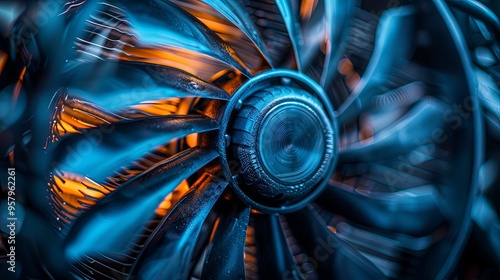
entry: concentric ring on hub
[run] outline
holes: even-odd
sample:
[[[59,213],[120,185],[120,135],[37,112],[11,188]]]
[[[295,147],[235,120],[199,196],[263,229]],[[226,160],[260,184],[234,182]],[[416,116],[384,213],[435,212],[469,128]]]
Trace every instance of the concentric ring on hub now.
[[[258,145],[260,158],[264,167],[272,177],[285,183],[298,184],[302,181],[312,176],[321,164],[321,160],[324,156],[326,146],[325,139],[325,135],[321,132],[326,129],[321,125],[321,119],[313,111],[302,104],[288,102],[274,107],[265,117],[259,129]]]
[[[222,169],[233,190],[246,204],[264,213],[284,213],[294,211],[306,205],[321,193],[332,173],[336,163],[337,143],[337,126],[332,107],[322,88],[311,79],[297,72],[286,70],[270,70],[253,78],[240,87],[227,105],[220,120],[221,126],[219,135],[218,148],[221,158]]]

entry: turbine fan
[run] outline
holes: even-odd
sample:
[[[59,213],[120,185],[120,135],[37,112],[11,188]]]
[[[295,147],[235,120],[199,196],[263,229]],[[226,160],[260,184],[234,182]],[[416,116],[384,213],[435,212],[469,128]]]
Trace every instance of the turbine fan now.
[[[57,235],[57,247],[74,278],[97,279],[135,278],[281,279],[356,278],[446,278],[450,274],[470,229],[469,213],[480,156],[480,126],[470,62],[454,19],[443,0],[402,1],[396,8],[390,2],[299,0],[215,0],[83,1],[67,1],[57,19],[64,28],[57,56],[48,54],[52,81],[42,91],[57,90],[49,105],[50,132],[45,147],[51,224]],[[48,272],[65,275],[51,264],[45,264]]]

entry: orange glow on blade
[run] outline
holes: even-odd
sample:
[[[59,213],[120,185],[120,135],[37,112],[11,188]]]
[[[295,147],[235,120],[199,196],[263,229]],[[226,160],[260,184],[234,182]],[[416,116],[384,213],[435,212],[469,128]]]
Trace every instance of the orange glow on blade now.
[[[6,64],[8,57],[8,55],[4,52],[0,50],[0,75],[1,75],[4,68]]]
[[[301,4],[300,11],[300,16],[302,20],[307,21],[311,18],[312,14],[317,3],[317,0],[303,0]]]
[[[159,116],[163,116],[172,114],[176,113],[178,108],[179,104],[174,102],[170,103],[158,102],[147,102],[149,103],[145,103],[131,106],[131,108],[145,113],[151,115]]]
[[[75,216],[82,210],[88,209],[91,206],[95,205],[98,200],[110,193],[110,190],[102,185],[95,182],[89,178],[75,173],[55,171],[51,176],[51,180],[49,184],[52,197],[55,196],[54,203],[64,211]]]
[[[13,94],[13,98],[12,103],[13,107],[15,107],[20,94],[24,78],[24,76],[26,73],[27,67],[25,66],[22,70],[19,76],[18,82],[16,84],[14,88]]]
[[[49,138],[50,142],[58,141],[61,137],[67,134],[81,134],[81,130],[84,129],[94,128],[100,125],[113,123],[122,119],[118,116],[112,115],[99,108],[91,106],[84,102],[79,101],[75,99],[67,98],[64,96],[60,96],[56,102],[51,121],[51,135]]]
[[[212,57],[191,51],[167,46],[149,47],[135,47],[125,46],[124,51],[127,55],[122,53],[119,58],[120,60],[129,61],[135,61],[152,64],[166,66],[182,70],[197,76],[207,76],[207,72],[211,75],[221,70],[230,67]]]
[[[14,158],[15,160],[14,155],[14,150],[13,149],[10,153],[9,151],[9,161],[12,167],[13,165],[14,167]]]
[[[185,179],[172,193],[168,194],[164,200],[163,200],[155,211],[156,214],[160,216],[165,216],[168,212],[175,204],[189,189],[189,185]]]
[[[256,275],[258,271],[257,260],[255,256],[257,249],[255,245],[256,242],[255,237],[255,228],[249,225],[247,228],[245,243],[244,255],[245,271],[247,275]]]

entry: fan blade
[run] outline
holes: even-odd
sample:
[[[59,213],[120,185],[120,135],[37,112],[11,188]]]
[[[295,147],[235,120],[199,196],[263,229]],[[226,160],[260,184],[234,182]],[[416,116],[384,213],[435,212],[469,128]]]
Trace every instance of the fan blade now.
[[[218,156],[216,152],[210,149],[202,148],[193,148],[180,153],[157,164],[146,172],[132,179],[110,194],[99,200],[97,204],[79,217],[70,230],[65,245],[65,255],[72,260],[77,260],[84,255],[94,255],[99,252],[114,251],[120,251],[125,241],[131,240],[144,223],[151,219],[155,210],[165,197],[170,193],[183,181]]]
[[[56,92],[51,102],[52,111],[50,114],[51,119],[50,124],[50,135],[48,138],[47,144],[57,142],[64,136],[68,134],[79,134],[81,129],[87,129],[102,125],[114,123],[124,120],[126,118],[95,105],[75,98],[68,98],[67,90],[62,88]]]
[[[381,88],[391,71],[395,71],[396,67],[410,59],[415,47],[415,40],[414,36],[416,25],[416,8],[412,6],[405,6],[389,10],[383,14],[380,20],[376,37],[374,51],[366,70],[359,83],[348,98],[340,107],[337,112],[337,119],[340,124],[344,124],[354,119],[368,103],[373,95],[380,93]],[[398,42],[398,47],[394,48],[394,42]]]
[[[406,275],[418,275],[420,267],[415,264],[419,262],[419,258],[429,250],[431,246],[441,241],[446,234],[446,226],[440,228],[431,234],[420,237],[415,237],[408,235],[382,231],[375,230],[368,227],[359,225],[336,215],[332,215],[328,223],[331,230],[333,230],[340,239],[352,245],[384,273],[388,278],[393,279],[403,278],[402,273]],[[319,209],[323,215],[330,216],[330,214],[321,209]]]
[[[205,63],[224,64],[238,70],[246,76],[251,76],[249,69],[237,55],[234,50],[205,25],[198,20],[169,1],[159,0],[150,0],[142,2],[128,1],[122,1],[113,5],[107,2],[87,1],[76,14],[72,15],[65,31],[64,50],[72,49],[76,50],[70,54],[72,59],[64,68],[83,61],[114,60],[145,61],[151,64],[177,66],[184,69],[182,65],[185,60],[191,60],[198,64],[194,67],[185,66],[189,69],[195,70],[203,67]],[[196,60],[190,59],[196,56]]]
[[[411,105],[418,101],[425,96],[428,91],[429,93],[431,88],[425,83],[421,81],[414,81],[379,95],[375,96],[371,99],[371,103],[373,110],[377,111],[384,110],[390,110],[399,108]]]
[[[422,143],[427,143],[429,139],[435,139],[439,141],[446,138],[445,130],[443,129],[444,123],[443,113],[446,107],[441,101],[431,97],[427,97],[418,102],[406,115],[393,124],[379,132],[372,137],[363,141],[348,145],[339,151],[339,163],[363,162],[380,160],[393,158],[408,152]]]
[[[317,272],[321,278],[330,279],[386,279],[385,275],[354,248],[342,240],[327,228],[326,224],[309,204],[306,208],[287,216],[287,220],[290,226],[290,228],[312,258],[312,262],[317,264]],[[349,270],[349,276],[344,272]]]
[[[71,116],[82,121],[87,124],[91,124],[96,122],[96,119],[101,124],[106,124],[115,123],[125,119],[124,117],[120,116],[92,103],[73,98],[68,98],[67,92],[66,90],[62,90],[58,93],[61,94],[61,99],[65,99],[62,102],[69,107],[73,109],[71,113],[70,111]],[[81,113],[83,112],[87,113],[87,116]]]
[[[195,53],[200,53],[217,59],[227,64],[241,72],[247,76],[251,76],[251,73],[243,62],[236,54],[232,48],[226,44],[210,29],[194,17],[172,3],[160,0],[151,0],[146,3],[133,1],[121,2],[121,8],[131,12],[128,14],[133,15],[129,20],[136,33],[137,40],[143,45],[150,46],[156,46],[160,50],[162,45],[191,51]]]
[[[349,30],[349,21],[352,17],[354,6],[353,0],[332,0],[330,1],[325,1],[325,11],[327,23],[327,36],[328,34],[327,48],[323,72],[321,78],[321,84],[324,88],[328,88],[334,79],[337,72],[337,64],[342,54],[342,48],[340,47]]]
[[[295,8],[294,1],[284,0],[275,0],[276,4],[281,14],[287,29],[289,36],[291,42],[294,49],[296,63],[299,71],[303,71],[302,59],[302,55],[304,42],[302,32],[301,26],[299,20],[299,16],[298,7]]]
[[[187,279],[193,260],[193,251],[202,226],[206,218],[214,205],[227,185],[226,181],[217,178],[210,174],[206,173],[197,180],[192,189],[176,205],[163,220],[147,241],[143,250],[138,257],[139,261],[135,265],[132,270],[132,274],[144,279],[162,279],[166,278],[179,279]]]
[[[255,224],[255,234],[257,251],[256,255],[258,260],[259,271],[265,271],[265,276],[274,279],[279,279],[286,275],[293,276],[299,279],[304,279],[298,265],[295,261],[284,234],[284,230],[281,224],[279,216],[275,215],[259,215],[253,215],[253,220]]]
[[[477,76],[478,84],[482,85],[479,89],[479,100],[482,106],[483,110],[483,115],[487,121],[487,125],[490,135],[493,135],[496,139],[500,139],[500,89],[496,84],[494,79],[489,75],[483,72],[478,71]]]
[[[156,66],[140,63],[123,63],[110,61],[91,64],[84,64],[77,67],[65,74],[67,88],[70,93],[88,102],[114,112],[142,102],[175,98],[184,98],[195,97],[222,100],[226,100],[230,98],[229,94],[212,84],[204,81],[184,71],[168,67]],[[92,83],[87,82],[92,79]]]
[[[216,130],[218,126],[215,120],[200,116],[173,116],[154,117],[123,121],[113,124],[100,126],[94,129],[82,130],[82,135],[73,134],[64,139],[54,147],[58,149],[54,159],[59,168],[65,171],[87,176],[98,182],[102,182],[110,175],[124,164],[132,162],[158,146],[167,143],[176,138],[183,137],[193,133],[198,133]],[[83,160],[87,157],[91,160]]]
[[[446,205],[442,205],[444,200],[436,187],[432,185],[428,185],[392,192],[358,191],[349,186],[335,182],[330,181],[330,186],[328,186],[319,201],[325,208],[333,210],[351,220],[364,225],[387,231],[411,235],[412,236],[423,236],[432,232],[445,221],[445,216],[442,209],[446,209]]]
[[[484,4],[479,1],[466,1],[450,0],[446,0],[447,4],[453,7],[459,8],[465,12],[470,16],[479,19],[487,25],[494,34],[497,40],[500,39],[500,21],[496,13],[491,10]]]
[[[250,214],[250,208],[245,206],[241,201],[235,201],[220,219],[219,223],[209,249],[208,256],[206,260],[203,272],[202,279],[245,279],[244,256],[244,250],[246,235]]]
[[[236,26],[246,34],[252,41],[256,45],[258,49],[267,61],[272,68],[274,64],[270,56],[264,43],[264,40],[259,30],[245,9],[243,5],[239,1],[229,0],[203,0],[201,1],[217,10]]]

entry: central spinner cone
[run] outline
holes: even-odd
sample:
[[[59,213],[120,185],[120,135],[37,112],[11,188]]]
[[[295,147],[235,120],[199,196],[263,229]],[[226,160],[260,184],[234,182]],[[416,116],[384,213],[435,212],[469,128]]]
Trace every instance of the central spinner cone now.
[[[334,155],[334,135],[333,126],[326,114],[321,102],[305,90],[283,86],[275,86],[255,92],[244,100],[241,108],[238,112],[232,126],[232,145],[233,155],[240,161],[242,182],[240,188],[247,196],[256,202],[274,207],[285,206],[300,201],[309,195],[327,174],[328,166]]]

